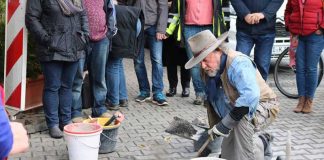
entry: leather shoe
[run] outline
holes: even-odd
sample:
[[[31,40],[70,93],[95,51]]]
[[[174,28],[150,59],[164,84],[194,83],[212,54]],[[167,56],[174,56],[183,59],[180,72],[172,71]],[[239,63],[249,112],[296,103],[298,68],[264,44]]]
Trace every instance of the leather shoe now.
[[[190,88],[184,88],[182,92],[182,97],[189,97],[190,93]]]
[[[168,93],[166,93],[166,96],[169,97],[174,97],[172,96],[176,95],[176,88],[174,87],[175,88],[170,88]]]

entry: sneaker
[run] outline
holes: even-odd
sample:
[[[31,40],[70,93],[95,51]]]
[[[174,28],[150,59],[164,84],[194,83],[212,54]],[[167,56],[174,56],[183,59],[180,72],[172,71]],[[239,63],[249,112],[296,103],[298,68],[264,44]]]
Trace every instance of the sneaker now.
[[[140,96],[139,94],[135,99],[136,102],[145,102],[145,101],[150,99],[150,95],[144,92],[140,92]]]
[[[73,119],[72,117],[72,122],[75,123],[82,123],[84,121],[83,117],[74,117]]]
[[[167,101],[166,101],[165,97],[162,93],[158,93],[153,95],[153,99],[152,102],[157,105],[159,106],[163,106],[168,105]]]
[[[119,100],[119,107],[128,107],[128,100],[126,99],[122,100]]]
[[[196,98],[193,103],[193,104],[198,105],[202,105],[204,100],[204,97],[202,96],[196,96]]]

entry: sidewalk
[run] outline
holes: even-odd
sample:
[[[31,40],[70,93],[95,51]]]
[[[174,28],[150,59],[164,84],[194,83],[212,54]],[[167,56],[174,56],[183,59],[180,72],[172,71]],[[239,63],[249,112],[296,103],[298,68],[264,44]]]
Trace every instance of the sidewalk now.
[[[197,117],[206,117],[206,109],[201,106],[196,106],[192,104],[195,97],[192,85],[191,88],[191,93],[189,98],[181,98],[180,94],[172,98],[168,98],[169,106],[161,107],[155,105],[149,102],[141,103],[134,102],[134,98],[138,93],[138,85],[133,66],[133,61],[125,58],[124,62],[129,100],[129,108],[120,110],[125,114],[126,118],[119,130],[116,152],[113,153],[100,155],[99,158],[105,160],[109,159],[113,160],[132,159],[140,160],[167,159],[189,159],[195,157],[196,153],[193,150],[193,142],[176,136],[172,136],[164,132],[165,129],[172,120],[175,115],[190,121]],[[292,135],[291,139],[292,143],[292,155],[291,159],[297,160],[298,159],[303,160],[324,159],[324,98],[324,81],[319,87],[316,93],[314,108],[314,112],[306,115],[293,113],[292,110],[297,103],[297,100],[289,99],[279,93],[274,84],[272,74],[269,77],[268,82],[277,94],[281,103],[281,109],[279,117],[276,122],[272,125],[268,131],[272,133],[275,137],[273,145],[274,155],[285,155],[287,130],[290,130]],[[58,140],[50,138],[47,131],[30,134],[30,150],[26,153],[14,156],[9,158],[11,160],[23,160],[27,159],[40,160],[49,160],[68,159],[68,154],[66,144],[63,139]],[[44,116],[41,109],[40,110],[22,114],[22,119],[29,126],[28,129],[31,132],[35,131],[36,126],[44,129]],[[149,55],[146,54],[148,73],[150,76],[151,68]],[[169,88],[165,68],[164,79],[165,91]],[[181,87],[178,85],[178,93],[181,93]],[[89,112],[88,109],[83,112]]]

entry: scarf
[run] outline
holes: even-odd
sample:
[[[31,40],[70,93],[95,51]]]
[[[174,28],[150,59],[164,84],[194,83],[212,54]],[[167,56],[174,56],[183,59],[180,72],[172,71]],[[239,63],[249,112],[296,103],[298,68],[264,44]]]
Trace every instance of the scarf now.
[[[83,11],[82,2],[81,0],[57,0],[58,3],[60,7],[64,14],[65,15],[70,16],[82,11]]]

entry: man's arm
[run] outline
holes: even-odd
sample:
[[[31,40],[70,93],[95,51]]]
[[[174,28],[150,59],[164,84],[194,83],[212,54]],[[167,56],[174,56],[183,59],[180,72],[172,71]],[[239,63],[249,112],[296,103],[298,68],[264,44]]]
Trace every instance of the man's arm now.
[[[283,0],[272,0],[262,12],[263,13],[266,20],[268,21],[274,17],[281,6],[283,2]]]
[[[158,9],[157,14],[158,12],[157,23],[157,28],[156,32],[158,33],[165,34],[166,32],[167,23],[168,15],[168,1],[166,0],[158,0]]]
[[[229,82],[236,88],[239,94],[239,98],[235,101],[234,107],[220,122],[211,129],[213,133],[219,136],[228,136],[230,130],[235,127],[244,116],[250,112],[251,108],[256,107],[258,104],[260,95],[260,91],[256,79],[256,69],[250,60],[245,57],[236,57],[233,61],[228,71]]]
[[[244,20],[247,15],[251,13],[250,11],[242,0],[230,0],[233,7],[237,15],[237,19],[238,18],[242,20]]]
[[[43,44],[48,44],[50,40],[50,37],[47,32],[44,28],[40,21],[43,13],[42,5],[41,4],[41,0],[28,0],[27,3],[26,7],[25,22],[29,32],[33,33],[32,34],[37,40],[38,41]]]

